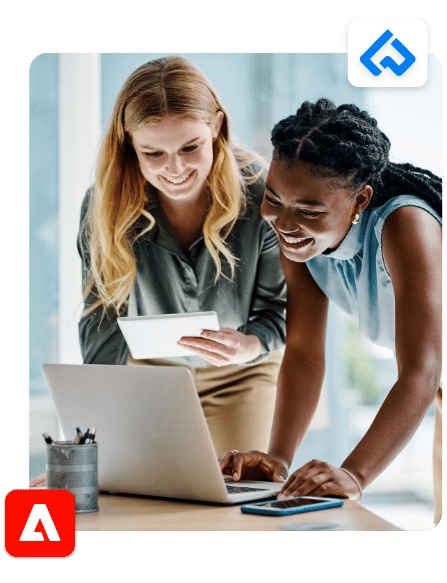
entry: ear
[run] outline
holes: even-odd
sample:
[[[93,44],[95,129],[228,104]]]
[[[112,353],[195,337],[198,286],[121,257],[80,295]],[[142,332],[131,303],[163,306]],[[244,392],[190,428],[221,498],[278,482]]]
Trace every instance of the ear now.
[[[354,201],[354,205],[352,210],[354,215],[356,214],[360,215],[366,209],[370,202],[373,194],[373,188],[369,185],[365,185],[355,196]]]
[[[223,112],[219,110],[216,114],[216,115],[211,127],[213,140],[216,140],[219,134],[224,118],[224,114]]]

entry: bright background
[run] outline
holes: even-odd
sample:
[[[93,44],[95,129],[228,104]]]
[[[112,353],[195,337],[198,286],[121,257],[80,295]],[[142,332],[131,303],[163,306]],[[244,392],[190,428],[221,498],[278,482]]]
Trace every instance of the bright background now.
[[[43,430],[55,436],[59,430],[56,415],[41,372],[43,362],[81,363],[77,332],[81,301],[80,260],[75,249],[80,205],[86,190],[93,181],[95,158],[101,135],[108,122],[116,95],[128,75],[140,65],[167,53],[44,53],[34,59],[30,68],[30,475],[35,476],[45,468]],[[276,122],[295,111],[302,101],[328,97],[337,104],[354,103],[372,113],[392,142],[391,160],[411,162],[441,175],[441,66],[435,57],[429,58],[429,81],[421,88],[372,90],[354,87],[347,81],[347,54],[315,53],[180,53],[190,59],[208,76],[229,114],[232,132],[238,142],[270,159],[270,131]],[[291,471],[315,457],[339,465],[365,432],[397,375],[393,354],[366,341],[359,334],[356,324],[335,308],[330,310],[327,349],[327,370],[323,396],[313,424],[296,456]],[[432,407],[411,442],[392,464],[366,491],[363,504],[402,528],[422,531],[432,527],[433,506],[431,453],[433,438],[433,411]]]

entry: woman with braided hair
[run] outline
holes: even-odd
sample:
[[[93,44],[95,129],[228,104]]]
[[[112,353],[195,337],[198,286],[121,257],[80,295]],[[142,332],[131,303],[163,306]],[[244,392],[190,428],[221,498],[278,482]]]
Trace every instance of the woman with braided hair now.
[[[324,376],[325,341],[328,305],[330,299],[358,321],[362,333],[376,343],[394,350],[398,367],[398,377],[365,435],[339,468],[318,460],[309,462],[290,475],[278,497],[312,494],[361,498],[362,490],[377,477],[410,440],[432,402],[436,398],[434,466],[435,474],[435,522],[440,520],[441,472],[441,233],[441,180],[430,172],[407,164],[396,164],[389,161],[390,140],[378,129],[376,120],[353,105],[336,106],[326,98],[314,103],[304,102],[297,113],[277,123],[271,135],[274,150],[261,211],[263,216],[275,231],[280,243],[282,264],[288,288],[286,349],[279,376],[275,412],[268,452],[228,452],[220,458],[222,470],[238,479],[248,475],[283,481],[316,408]]]

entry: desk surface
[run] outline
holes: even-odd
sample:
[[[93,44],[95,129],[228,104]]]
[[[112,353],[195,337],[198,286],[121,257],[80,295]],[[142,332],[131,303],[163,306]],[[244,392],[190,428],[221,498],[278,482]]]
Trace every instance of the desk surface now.
[[[91,513],[76,514],[76,531],[231,531],[280,530],[288,525],[297,525],[299,530],[325,530],[384,531],[402,530],[350,500],[345,500],[342,507],[281,517],[277,517],[243,514],[238,506],[225,506],[182,501],[150,498],[145,497],[101,494],[99,498],[99,511]]]

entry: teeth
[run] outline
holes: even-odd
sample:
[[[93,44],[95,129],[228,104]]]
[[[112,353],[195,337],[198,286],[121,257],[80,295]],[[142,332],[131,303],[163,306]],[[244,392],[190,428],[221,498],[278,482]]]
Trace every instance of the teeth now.
[[[190,174],[189,174],[183,179],[179,179],[177,180],[173,179],[169,179],[165,177],[163,177],[164,179],[172,184],[178,185],[183,183],[189,178]]]
[[[294,244],[299,243],[307,239],[303,238],[294,238],[286,236],[285,235],[281,233],[282,238],[288,243],[290,244]]]

